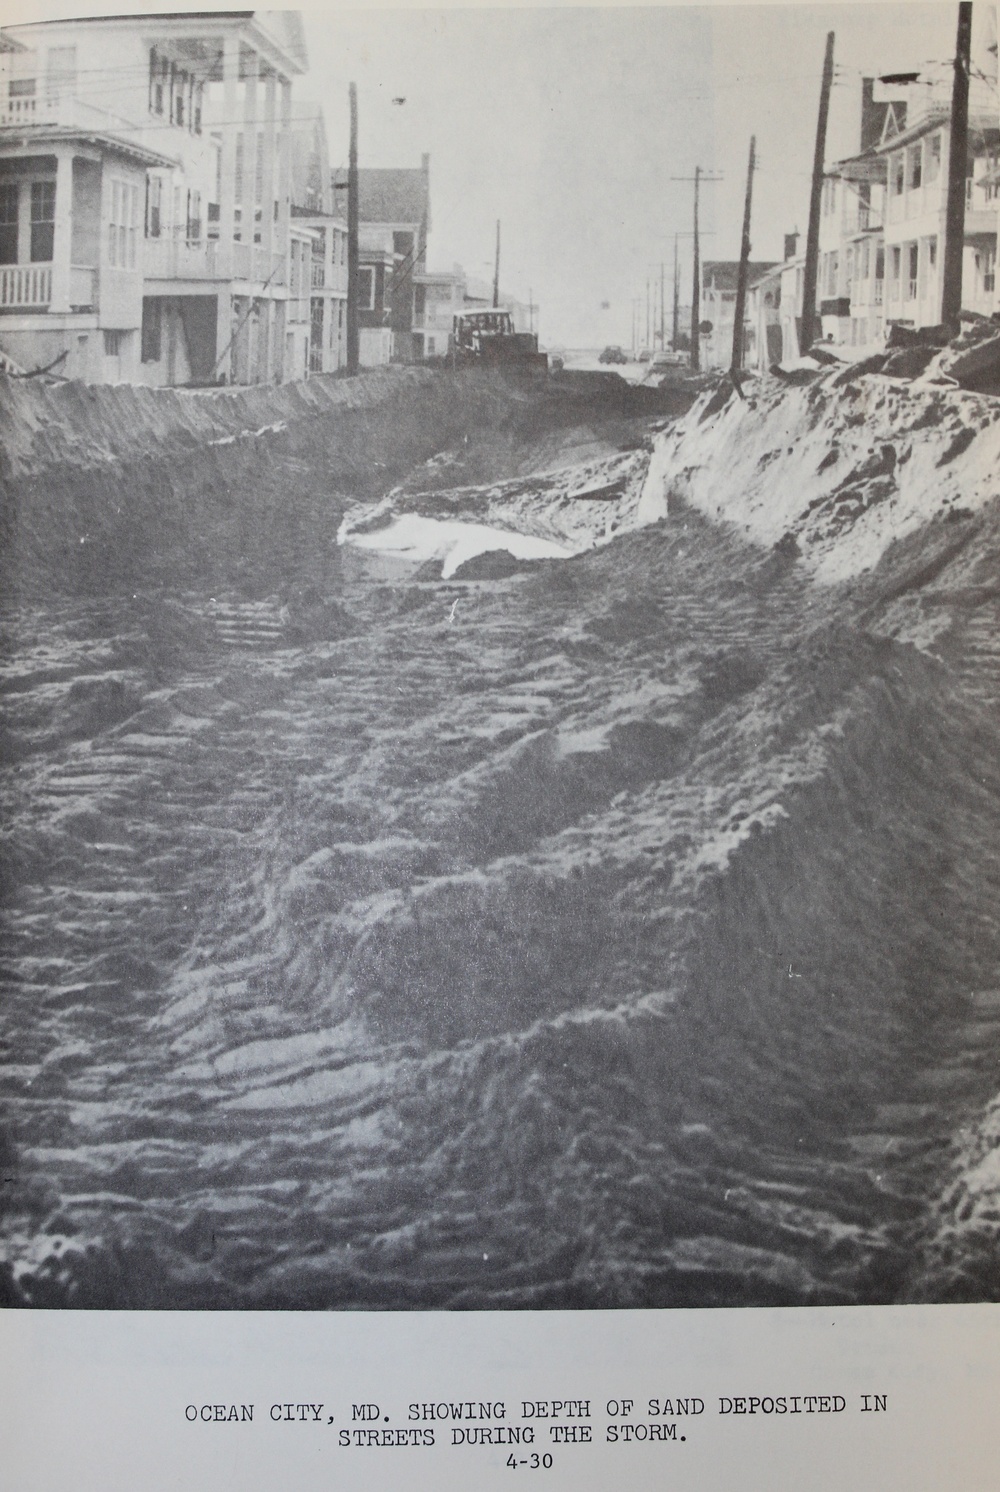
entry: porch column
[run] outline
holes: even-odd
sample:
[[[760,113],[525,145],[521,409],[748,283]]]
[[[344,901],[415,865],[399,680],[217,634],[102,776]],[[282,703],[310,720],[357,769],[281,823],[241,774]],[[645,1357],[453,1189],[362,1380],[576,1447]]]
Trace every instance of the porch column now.
[[[55,213],[52,258],[52,277],[50,311],[56,313],[66,313],[70,312],[71,279],[72,215],[72,175],[73,157],[71,152],[64,150],[56,150],[56,163]]]
[[[226,285],[219,290],[217,298],[216,337],[215,359],[213,377],[217,380],[221,378],[226,383],[230,383],[231,353],[231,343],[233,327],[232,308],[232,299],[230,286]]]
[[[285,257],[285,271],[275,276],[275,281],[288,282],[288,267],[290,216],[291,169],[291,100],[292,86],[290,80],[282,78],[280,82],[281,92],[281,128],[279,141],[278,190],[279,209],[275,247],[275,252]]]
[[[251,53],[248,59],[244,89],[243,167],[242,178],[242,209],[243,241],[251,246],[251,259],[253,259],[252,247],[255,241],[256,221],[257,144],[258,128],[257,105],[257,87],[260,63],[257,53]]]
[[[221,273],[227,277],[233,276],[233,249],[235,194],[236,141],[239,127],[237,120],[237,97],[239,70],[239,40],[235,35],[225,34],[222,40],[223,93],[219,193],[219,264]]]
[[[274,207],[276,195],[275,184],[276,80],[274,72],[269,69],[264,80],[264,118],[261,203],[262,211],[261,238],[269,269],[273,250],[275,231]]]

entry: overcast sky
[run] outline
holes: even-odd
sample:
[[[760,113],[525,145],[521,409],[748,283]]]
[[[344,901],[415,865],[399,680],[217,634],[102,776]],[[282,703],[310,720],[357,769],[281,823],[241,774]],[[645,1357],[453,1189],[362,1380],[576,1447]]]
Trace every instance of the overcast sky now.
[[[784,232],[806,227],[809,183],[825,34],[836,32],[837,81],[831,106],[830,156],[856,150],[861,75],[946,62],[953,55],[956,5],[811,5],[806,6],[356,11],[305,12],[311,69],[301,88],[324,105],[334,166],[347,161],[347,81],[359,84],[361,165],[418,166],[423,151],[431,153],[431,268],[447,268],[459,261],[470,275],[490,279],[496,218],[502,221],[502,281],[507,291],[539,302],[543,342],[570,346],[630,341],[633,298],[645,299],[647,278],[658,279],[660,259],[666,260],[669,301],[675,231],[681,233],[684,299],[689,300],[692,187],[687,181],[697,164],[725,179],[703,189],[703,258],[737,257],[749,137],[756,132],[760,163],[754,198],[753,254],[756,259],[780,259]]]
[[[361,165],[418,167],[423,151],[431,154],[431,268],[449,268],[458,261],[472,277],[491,278],[496,218],[502,221],[502,280],[507,291],[538,302],[543,343],[576,346],[630,341],[632,306],[665,260],[669,302],[675,232],[679,232],[685,301],[690,297],[691,183],[695,164],[724,178],[702,190],[703,257],[730,259],[738,254],[749,137],[756,133],[760,168],[755,179],[752,242],[755,259],[780,259],[784,232],[806,228],[809,184],[825,34],[836,32],[837,77],[832,99],[829,158],[856,150],[861,75],[947,64],[954,51],[957,5],[844,4],[543,8],[522,0],[513,8],[424,9],[414,0],[401,10],[346,9],[324,3],[303,9],[311,68],[294,90],[323,104],[333,166],[347,164],[347,83],[359,84]],[[10,20],[130,10],[197,10],[197,1],[4,0]],[[974,56],[981,44],[993,7],[974,3]]]

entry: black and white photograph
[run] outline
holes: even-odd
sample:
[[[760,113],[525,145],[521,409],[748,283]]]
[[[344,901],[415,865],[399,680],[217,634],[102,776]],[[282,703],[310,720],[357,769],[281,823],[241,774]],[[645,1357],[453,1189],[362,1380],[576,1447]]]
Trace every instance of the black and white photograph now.
[[[0,30],[0,1009],[0,1298],[7,1307],[98,1312],[551,1312],[971,1304],[1000,1300],[1000,294],[1000,103],[994,11],[976,4],[151,12],[123,16],[28,13]]]

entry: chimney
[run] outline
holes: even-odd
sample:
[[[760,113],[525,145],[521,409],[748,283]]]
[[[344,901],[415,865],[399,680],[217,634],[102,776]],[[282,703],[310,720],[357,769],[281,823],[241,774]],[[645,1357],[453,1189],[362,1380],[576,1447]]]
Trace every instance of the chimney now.
[[[863,153],[874,147],[880,141],[886,114],[886,105],[874,103],[874,78],[862,77],[859,150]]]
[[[799,236],[798,230],[784,234],[784,261],[792,260],[797,254],[797,247]]]

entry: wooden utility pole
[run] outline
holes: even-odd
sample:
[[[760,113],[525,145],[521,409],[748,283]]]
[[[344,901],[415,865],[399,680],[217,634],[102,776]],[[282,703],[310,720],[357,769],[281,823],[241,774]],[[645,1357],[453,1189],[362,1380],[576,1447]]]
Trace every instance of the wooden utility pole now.
[[[661,352],[665,349],[665,293],[664,264],[661,260],[660,269],[660,327],[659,331]]]
[[[941,319],[951,337],[959,332],[961,314],[966,182],[968,147],[968,109],[972,7],[970,0],[962,0],[958,7],[958,21],[950,122],[950,141],[944,251],[943,255]]]
[[[677,351],[679,336],[679,270],[678,247],[678,236],[675,232],[674,257],[673,293],[672,338],[672,350]]]
[[[833,62],[835,33],[831,32],[827,35],[821,86],[818,118],[814,154],[803,283],[803,295],[799,347],[800,355],[806,354],[814,341],[816,330],[816,298],[819,244],[819,235],[829,102],[833,76]]]
[[[701,277],[699,227],[699,191],[701,182],[717,182],[723,179],[721,175],[707,175],[698,166],[695,170],[694,178],[672,177],[674,181],[694,181],[693,244],[693,286],[692,293],[690,366],[693,371],[698,371],[700,367],[700,281]]]
[[[500,265],[500,241],[501,229],[500,220],[497,220],[496,229],[495,268],[493,284],[493,298],[492,302],[494,310],[499,307],[499,301]]]
[[[358,174],[358,117],[356,84],[351,83],[349,88],[350,110],[350,129],[347,218],[348,228],[348,274],[346,311],[347,321],[347,374],[356,375],[359,369],[359,209]]]
[[[750,244],[750,232],[753,177],[755,166],[755,137],[751,136],[750,144],[741,247],[737,285],[734,319],[731,373],[735,382],[743,365],[744,343],[744,327]]]
[[[699,242],[699,205],[700,167],[696,167],[694,181],[693,236],[693,275],[690,367],[692,371],[700,371],[700,310],[701,276]]]

